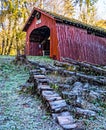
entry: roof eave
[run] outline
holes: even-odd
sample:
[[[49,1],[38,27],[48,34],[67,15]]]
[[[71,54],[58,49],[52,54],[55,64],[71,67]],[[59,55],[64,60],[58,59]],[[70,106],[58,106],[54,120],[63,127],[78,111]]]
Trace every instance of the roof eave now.
[[[29,17],[27,20],[23,28],[22,31],[25,31],[26,32],[29,27],[29,26],[32,23],[30,22],[31,17],[33,17],[32,21],[34,18],[36,16],[34,14],[35,11],[41,12],[39,12],[47,16],[46,16],[51,18],[54,19],[54,17],[49,14],[47,14],[46,12],[44,12],[38,8],[34,7]],[[34,17],[33,16],[34,16]]]

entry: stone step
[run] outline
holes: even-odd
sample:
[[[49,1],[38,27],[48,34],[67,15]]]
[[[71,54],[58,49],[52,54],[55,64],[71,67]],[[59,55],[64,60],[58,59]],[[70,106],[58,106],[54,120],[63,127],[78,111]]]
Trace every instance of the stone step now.
[[[37,79],[35,80],[40,79],[45,79],[47,77],[44,75],[39,74],[41,75],[36,74],[38,75],[34,75],[34,79]]]
[[[49,80],[44,78],[45,79],[40,78],[38,79],[37,80],[38,85],[40,83],[42,83],[44,85],[49,85]]]
[[[41,71],[37,70],[38,71],[34,70],[32,72],[34,79],[33,81],[35,86],[36,86],[37,92],[37,93],[41,95],[42,99],[43,99],[46,106],[48,108],[52,115],[53,119],[55,119],[63,129],[64,130],[83,130],[85,129],[81,129],[77,127],[77,122],[76,124],[73,118],[68,110],[68,107],[65,100],[61,99],[63,98],[49,86],[49,82],[50,82],[44,74],[41,74]],[[64,86],[67,88],[69,88],[69,86]]]
[[[47,96],[52,97],[59,97],[59,94],[54,91],[42,91],[42,96],[45,97],[49,97]]]
[[[64,111],[60,113],[52,113],[52,118],[56,121],[57,121],[57,117],[60,116],[70,116],[71,115],[69,111]]]
[[[67,116],[63,115],[61,116],[57,116],[57,121],[59,125],[64,129],[62,130],[85,130],[82,125],[80,128],[78,125],[80,124],[76,123],[75,122],[72,116],[71,115]]]
[[[33,70],[30,70],[30,74],[34,74],[32,75],[37,74],[39,75],[41,72],[41,70],[37,69]]]
[[[51,89],[49,85],[39,84],[38,83],[37,89],[39,94],[43,93],[41,92],[45,90],[46,91],[53,91],[52,87]]]
[[[74,121],[72,117],[73,116],[58,116],[57,119],[60,125],[63,125],[70,124],[74,123]]]
[[[65,111],[67,110],[67,105],[65,101],[66,100],[56,100],[58,101],[49,102],[51,112],[56,112],[54,113]]]
[[[46,99],[45,100],[49,102],[54,101],[61,100],[63,99],[59,96],[52,96],[54,97],[50,96],[52,97],[48,96],[44,98]]]

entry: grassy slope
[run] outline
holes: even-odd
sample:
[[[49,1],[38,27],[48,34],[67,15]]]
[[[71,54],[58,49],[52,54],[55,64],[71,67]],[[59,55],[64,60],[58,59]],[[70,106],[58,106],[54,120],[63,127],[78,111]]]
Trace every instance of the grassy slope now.
[[[15,66],[9,62],[15,57],[8,56],[10,57],[4,56],[0,56],[0,130],[61,130],[61,128],[54,123],[49,116],[45,114],[45,110],[44,109],[40,109],[42,108],[42,104],[37,97],[34,97],[34,98],[29,95],[19,95],[18,91],[17,91],[19,86],[24,83],[28,78],[29,74],[29,70],[24,66]],[[95,120],[87,120],[85,119],[87,129],[91,130],[104,130],[106,120],[103,120],[105,119],[101,117],[100,119],[93,121]],[[29,56],[28,59],[31,60],[40,62],[45,63],[53,63],[53,60],[50,59],[46,57],[33,57]],[[104,112],[105,114],[106,112],[106,111]]]
[[[53,122],[49,116],[47,115],[46,114],[44,109],[41,109],[42,104],[36,97],[32,97],[29,95],[25,95],[23,94],[19,95],[18,91],[18,87],[25,82],[28,78],[29,74],[29,70],[24,66],[15,66],[12,64],[11,63],[11,59],[15,58],[14,57],[10,57],[2,56],[4,57],[0,57],[0,130],[41,130],[61,130],[61,128]],[[39,59],[38,57],[34,58],[35,57],[31,58],[31,57],[29,58],[35,60],[39,61]],[[47,61],[50,59],[45,58],[46,62]],[[41,58],[40,59],[41,61]]]

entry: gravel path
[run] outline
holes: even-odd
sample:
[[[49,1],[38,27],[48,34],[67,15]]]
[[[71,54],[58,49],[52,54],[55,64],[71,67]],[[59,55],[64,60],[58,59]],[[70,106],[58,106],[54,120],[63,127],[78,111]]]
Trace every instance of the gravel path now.
[[[19,85],[25,82],[28,77],[28,71],[23,68],[19,69],[21,68],[12,65],[8,63],[9,64],[1,62],[3,63],[1,64],[0,65],[0,130],[62,130],[58,124],[56,124],[45,110],[42,105],[41,101],[35,96],[35,97],[30,96],[32,95],[24,94],[19,94],[18,89]]]

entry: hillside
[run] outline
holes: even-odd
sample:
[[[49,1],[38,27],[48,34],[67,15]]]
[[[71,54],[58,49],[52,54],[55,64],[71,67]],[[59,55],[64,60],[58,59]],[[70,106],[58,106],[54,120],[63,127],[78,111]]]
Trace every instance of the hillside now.
[[[31,64],[14,65],[12,61],[13,61],[14,57],[7,57],[3,56],[1,57],[0,58],[0,83],[1,81],[0,88],[0,112],[1,110],[0,117],[0,130],[23,130],[21,129],[30,130],[28,129],[33,130],[33,129],[38,130],[62,130],[62,128],[51,118],[52,112],[52,105],[50,109],[47,105],[46,107],[44,100],[41,95],[39,97],[39,91],[38,91],[34,94],[32,89],[34,84],[32,74],[36,76],[35,72],[40,73],[40,75],[45,75],[47,79],[43,80],[38,80],[43,83],[43,81],[47,80],[51,88],[65,100],[67,109],[70,113],[74,121],[80,125],[78,126],[80,126],[88,130],[94,130],[96,129],[101,130],[105,130],[106,126],[106,90],[106,85],[101,85],[97,83],[96,84],[90,81],[84,80],[85,81],[80,80],[77,76],[73,75],[73,71],[79,74],[82,70],[78,70],[78,66],[67,64],[63,64],[61,63],[57,64],[58,62],[52,60],[46,57],[45,58],[41,57],[29,57]],[[94,76],[96,74],[94,73],[90,73],[90,75]],[[87,72],[83,70],[84,75]],[[60,103],[60,107],[59,110],[61,108],[61,104]],[[105,77],[105,75],[103,76],[101,77]],[[31,82],[32,79],[32,84]]]

